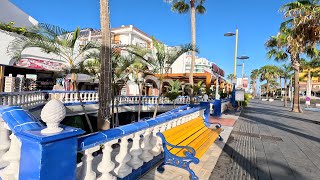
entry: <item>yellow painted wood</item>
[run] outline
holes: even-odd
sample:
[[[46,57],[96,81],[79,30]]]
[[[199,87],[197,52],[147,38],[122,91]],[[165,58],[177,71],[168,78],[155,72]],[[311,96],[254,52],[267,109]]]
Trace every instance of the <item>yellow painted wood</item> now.
[[[218,129],[218,133],[217,131],[212,131],[211,136],[207,139],[208,140],[204,142],[196,151],[196,156],[194,157],[201,158],[203,156],[208,149],[214,142],[218,137],[221,131],[221,129]]]
[[[195,150],[197,149],[196,145],[198,145],[200,147],[204,141],[205,142],[207,139],[209,135],[210,137],[211,130],[207,128],[204,128],[202,132],[197,135],[199,136],[193,136],[189,138],[186,140],[181,144],[180,145],[188,146],[194,148]],[[174,151],[175,154],[179,156],[184,156],[184,154],[186,150],[187,149],[176,149],[179,151]],[[196,147],[193,147],[194,145]],[[191,146],[192,144],[193,146]]]
[[[203,123],[203,121],[201,117],[198,117],[190,121],[165,131],[163,134],[168,142],[171,141],[177,137],[182,136],[184,136],[184,134],[193,129],[196,127],[200,126],[204,126]]]
[[[163,132],[163,134],[168,142],[174,145],[181,146],[188,146],[194,148],[196,152],[196,157],[200,159],[203,155],[218,137],[222,130],[221,128],[217,129],[210,129],[204,125],[204,121],[202,117],[200,116],[190,121]],[[167,146],[168,150],[173,154],[177,155],[178,156],[184,157],[187,150],[188,149],[184,149],[174,148]]]
[[[196,141],[204,134],[205,135],[207,134],[205,133],[208,129],[205,127],[203,128],[198,131],[194,133],[192,132],[186,136],[179,139],[183,139],[184,140],[179,142],[181,143],[178,143],[179,146],[186,146],[190,144],[191,142]],[[182,150],[182,149],[175,148],[169,151],[173,154],[176,154]],[[173,142],[176,143],[176,145],[178,141]],[[181,156],[184,155],[183,153]]]

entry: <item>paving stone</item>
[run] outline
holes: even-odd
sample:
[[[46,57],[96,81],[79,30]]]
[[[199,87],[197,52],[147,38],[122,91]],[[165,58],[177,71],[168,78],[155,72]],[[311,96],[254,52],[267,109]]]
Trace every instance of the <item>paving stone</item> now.
[[[290,109],[282,106],[282,102],[277,101],[271,102],[264,102],[257,100],[252,100],[247,108],[243,110],[234,127],[233,131],[243,132],[245,134],[232,134],[230,139],[225,146],[209,179],[289,179],[319,179],[320,166],[320,121],[319,117],[320,113],[310,112],[312,113],[299,114],[290,112]],[[263,138],[254,137],[249,134],[259,134]]]

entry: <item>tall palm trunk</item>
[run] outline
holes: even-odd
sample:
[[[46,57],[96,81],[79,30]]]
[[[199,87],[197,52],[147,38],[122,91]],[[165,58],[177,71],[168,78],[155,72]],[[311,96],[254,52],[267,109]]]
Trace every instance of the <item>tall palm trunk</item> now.
[[[306,97],[307,97],[311,98],[311,94],[312,84],[311,71],[312,70],[308,69],[308,75],[307,84],[307,88]]]
[[[284,89],[285,93],[284,102],[284,107],[287,107],[287,77],[284,77]]]
[[[111,82],[111,61],[110,63],[111,57],[110,58],[111,46],[110,21],[109,10],[109,0],[100,0],[100,13],[101,33],[102,37],[101,50],[101,60],[100,75],[99,98],[99,104],[98,119],[97,126],[98,130],[105,129],[109,129],[110,127],[110,123],[109,119],[110,113],[110,106],[109,106],[111,98],[111,88],[110,90]]]
[[[194,83],[193,78],[193,74],[195,63],[195,50],[194,52],[196,45],[196,23],[195,2],[194,0],[190,0],[190,4],[191,8],[190,12],[191,14],[191,36],[192,42],[191,40],[193,50],[192,53],[191,70],[190,68],[189,81],[190,84],[193,88]],[[191,89],[190,99],[190,103],[192,104],[194,103],[193,96],[193,90]]]
[[[279,79],[280,83],[280,96],[282,96],[282,77],[280,75]]]
[[[138,102],[139,100],[138,104],[139,102],[138,107],[138,121],[140,121],[141,117],[141,111],[142,97],[142,83],[139,83],[139,98]]]
[[[117,96],[116,99],[116,110],[115,123],[115,127],[118,127],[119,125],[119,96]]]
[[[268,99],[269,95],[269,82],[267,80],[266,91],[266,99]]]
[[[292,111],[295,112],[301,112],[300,108],[299,95],[299,71],[300,65],[297,60],[298,60],[297,57],[299,56],[295,56],[293,60],[294,76],[294,91],[293,104]]]
[[[154,119],[157,115],[158,108],[160,99],[162,92],[163,80],[160,80],[159,91],[159,97],[158,95],[156,106],[154,112],[153,117]]]
[[[256,82],[257,81],[253,80],[253,85],[252,83],[253,89],[253,96],[256,97]]]

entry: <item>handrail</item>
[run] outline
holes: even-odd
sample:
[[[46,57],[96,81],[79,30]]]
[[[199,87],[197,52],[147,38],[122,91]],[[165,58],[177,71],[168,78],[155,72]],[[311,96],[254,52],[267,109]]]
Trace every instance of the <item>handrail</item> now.
[[[115,139],[118,139],[127,135],[132,134],[141,130],[159,125],[176,118],[202,110],[202,108],[200,107],[196,107],[184,111],[164,116],[161,116],[154,118],[148,120],[143,122],[138,122],[131,124],[126,125],[111,129],[92,134],[86,135],[82,137],[79,138],[78,143],[78,151],[83,151],[87,149],[91,148],[100,144],[103,144],[109,141],[111,141]]]

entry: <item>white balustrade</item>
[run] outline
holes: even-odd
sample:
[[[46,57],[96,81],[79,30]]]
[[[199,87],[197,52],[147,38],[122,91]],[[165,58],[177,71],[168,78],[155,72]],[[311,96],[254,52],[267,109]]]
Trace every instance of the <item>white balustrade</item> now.
[[[116,163],[112,162],[111,158],[112,150],[113,152],[112,144],[116,143],[115,141],[111,141],[104,144],[103,155],[102,160],[99,164],[97,169],[98,169],[99,172],[101,172],[101,176],[97,178],[99,179],[97,180],[116,180],[117,178],[110,173],[115,169],[115,164]]]
[[[132,146],[130,150],[130,154],[132,158],[131,159],[128,163],[133,169],[137,169],[143,165],[143,161],[138,157],[142,154],[142,149],[140,147],[140,143],[141,135],[144,134],[145,131],[144,130],[135,133],[133,139],[132,139],[133,141]]]
[[[4,166],[6,166],[7,162],[2,159],[3,155],[7,152],[10,146],[9,130],[6,127],[5,129],[5,124],[2,118],[0,118],[0,168]]]
[[[122,178],[126,176],[132,172],[132,167],[128,166],[127,163],[128,162],[130,161],[131,157],[131,156],[128,152],[128,139],[130,139],[132,135],[127,135],[129,136],[122,137],[121,140],[120,145],[120,149],[119,153],[116,157],[115,159],[119,164],[114,170],[115,174],[119,177]]]
[[[21,148],[21,143],[17,137],[12,133],[10,136],[11,142],[9,150],[2,156],[2,160],[8,162],[8,166],[5,167],[0,173],[0,177],[5,180],[17,180],[19,175],[20,158]],[[5,128],[8,130],[9,130],[9,126],[8,128],[5,124]]]
[[[93,148],[88,149],[84,151],[84,155],[79,179],[84,180],[88,180],[95,179],[104,180],[106,179],[115,180],[118,178],[123,178],[130,174],[134,169],[138,169],[146,162],[148,162],[158,155],[163,151],[161,138],[157,136],[157,132],[163,132],[174,127],[187,122],[203,114],[205,111],[199,111],[197,112],[191,113],[183,116],[155,126],[156,127],[150,127],[114,140],[108,142],[102,143],[104,147],[102,151],[102,159],[98,163],[96,158],[101,157],[100,155],[94,157],[92,154],[100,149],[100,145],[98,145]],[[94,167],[96,165],[92,162],[97,162],[97,169],[101,174],[98,178]],[[129,144],[129,139],[133,140]],[[123,102],[124,98],[125,97],[121,97]],[[118,146],[113,147],[116,143]],[[118,144],[119,139],[120,143]]]
[[[152,132],[153,129],[151,128],[147,128],[145,132],[143,136],[144,136],[143,141],[141,145],[142,150],[143,148],[143,152],[140,156],[141,159],[145,162],[149,162],[153,157],[153,156],[149,151],[153,148],[151,143],[150,142],[150,136]]]
[[[161,125],[159,125],[154,128],[152,132],[150,140],[151,144],[154,147],[151,150],[151,152],[153,156],[157,156],[161,153],[162,141],[160,137],[156,135],[156,134],[161,131],[159,130],[162,128],[163,124]]]
[[[83,180],[95,180],[96,178],[96,174],[93,170],[92,168],[93,162],[92,162],[94,158],[93,155],[93,153],[99,150],[101,148],[98,146],[91,148],[84,151],[83,154],[84,156],[82,158],[82,165],[80,179]]]

